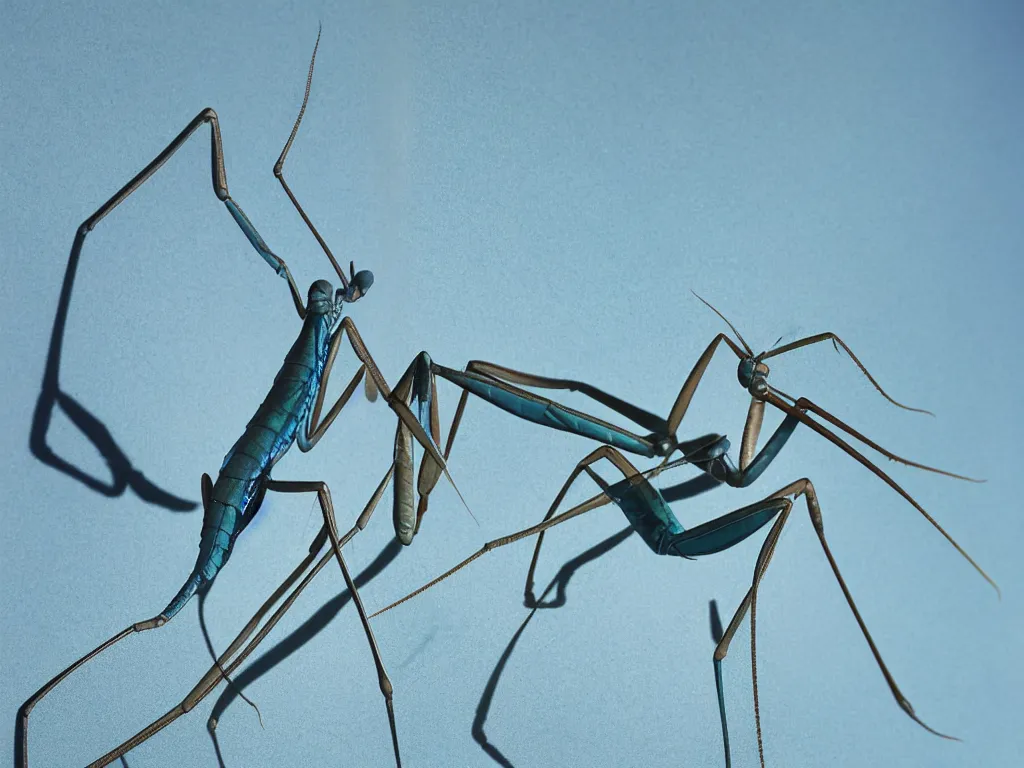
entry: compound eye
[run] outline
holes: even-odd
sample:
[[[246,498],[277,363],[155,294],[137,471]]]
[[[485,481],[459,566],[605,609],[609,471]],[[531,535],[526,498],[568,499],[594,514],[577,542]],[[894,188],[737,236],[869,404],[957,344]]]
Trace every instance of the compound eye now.
[[[753,358],[748,357],[741,360],[738,366],[737,373],[737,377],[741,385],[745,388],[749,388],[756,369],[756,364]]]
[[[368,270],[361,270],[352,277],[352,283],[359,288],[361,295],[365,295],[374,282],[374,277],[372,272]]]

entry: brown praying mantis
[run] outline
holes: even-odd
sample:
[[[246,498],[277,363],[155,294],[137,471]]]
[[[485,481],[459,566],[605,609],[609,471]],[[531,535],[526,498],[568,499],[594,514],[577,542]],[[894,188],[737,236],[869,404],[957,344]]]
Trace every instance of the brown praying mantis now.
[[[430,589],[490,551],[536,535],[537,541],[526,577],[527,604],[536,604],[532,586],[546,530],[614,501],[653,553],[691,559],[729,549],[772,522],[755,562],[753,581],[716,646],[713,659],[726,763],[731,764],[721,664],[746,613],[750,612],[753,695],[759,754],[764,765],[756,670],[756,616],[757,592],[796,500],[802,498],[823,552],[894,699],[909,717],[933,734],[949,739],[919,718],[890,673],[842,575],[825,536],[821,506],[810,478],[794,480],[761,500],[686,530],[670,509],[669,503],[687,496],[678,486],[661,491],[649,481],[674,465],[692,464],[714,481],[740,488],[752,484],[778,455],[799,424],[806,426],[867,468],[917,510],[998,593],[998,586],[946,531],[942,526],[887,473],[839,434],[843,433],[893,462],[972,483],[981,481],[906,459],[886,449],[806,397],[794,398],[768,383],[768,359],[799,348],[826,342],[844,350],[880,394],[893,404],[906,410],[931,413],[901,404],[888,395],[846,343],[832,332],[815,334],[756,355],[722,313],[698,297],[727,323],[737,340],[723,333],[716,335],[690,371],[665,421],[584,382],[539,376],[481,361],[472,361],[462,373],[425,361],[430,370],[464,389],[450,429],[444,457],[447,461],[470,393],[530,421],[587,436],[605,443],[581,460],[566,479],[540,524],[495,539],[427,584],[371,615],[371,619]],[[715,352],[723,345],[738,357],[737,379],[751,399],[742,435],[738,466],[729,457],[730,442],[717,433],[682,442],[676,434]],[[532,393],[522,387],[577,391],[651,431],[644,437]],[[565,511],[558,511],[569,489],[585,473],[602,489],[600,493]],[[766,404],[784,413],[784,419],[761,448],[757,450]],[[625,457],[623,451],[663,459],[652,469],[641,471]],[[604,459],[623,477],[615,483],[606,482],[592,467]],[[420,515],[425,510],[430,489],[421,487]],[[440,442],[435,419],[432,429],[435,442]],[[678,451],[683,458],[670,459]]]

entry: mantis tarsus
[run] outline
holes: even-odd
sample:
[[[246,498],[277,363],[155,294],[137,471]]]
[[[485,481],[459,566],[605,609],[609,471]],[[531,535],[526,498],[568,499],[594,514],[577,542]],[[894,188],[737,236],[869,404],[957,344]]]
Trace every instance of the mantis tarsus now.
[[[765,360],[795,349],[827,341],[844,350],[879,392],[895,406],[918,412],[890,398],[849,347],[834,333],[816,334],[756,355],[728,320],[708,304],[729,325],[739,342],[721,332],[711,341],[686,379],[665,421],[583,382],[538,376],[480,361],[472,361],[462,373],[431,364],[431,370],[465,389],[452,424],[444,456],[447,460],[470,392],[527,420],[591,437],[604,443],[576,465],[540,523],[487,543],[478,551],[422,587],[373,614],[372,619],[436,585],[487,552],[534,535],[539,538],[526,577],[527,603],[537,603],[533,595],[534,576],[545,531],[556,525],[612,502],[620,507],[633,527],[655,553],[691,558],[728,549],[774,520],[761,548],[750,588],[717,643],[713,659],[726,760],[731,765],[721,668],[730,643],[748,609],[751,615],[752,673],[759,754],[764,764],[756,674],[756,601],[758,587],[771,560],[795,500],[803,497],[821,547],[894,698],[907,715],[932,733],[951,739],[923,723],[897,686],[853,600],[825,538],[820,505],[812,482],[807,477],[788,484],[761,500],[686,531],[669,508],[669,503],[691,494],[678,492],[679,485],[661,492],[649,480],[672,466],[690,462],[715,481],[742,488],[753,483],[776,457],[799,424],[807,426],[866,467],[912,505],[998,591],[997,585],[937,522],[897,482],[825,424],[834,427],[894,462],[971,482],[970,478],[904,459],[888,451],[807,398],[794,398],[768,384],[769,369]],[[724,436],[709,435],[694,441],[679,441],[675,435],[714,353],[723,344],[738,357],[737,380],[752,397],[740,445],[738,467],[728,458],[729,443]],[[637,435],[524,390],[522,386],[578,391],[651,431],[648,436]],[[586,472],[603,492],[564,512],[555,514],[572,483]],[[759,452],[757,448],[766,402],[786,416]],[[599,460],[609,461],[624,478],[611,485],[591,468]],[[656,467],[642,472],[626,459],[622,451],[663,459]],[[677,450],[684,458],[669,461]],[[428,497],[421,495],[421,511]]]
[[[88,234],[98,223],[147,181],[203,124],[211,128],[213,189],[256,251],[287,282],[294,307],[304,324],[262,405],[225,458],[215,482],[205,473],[201,480],[204,520],[199,552],[194,569],[177,594],[157,616],[128,626],[55,676],[21,706],[16,725],[16,764],[28,768],[28,719],[35,705],[77,668],[127,636],[166,625],[198,591],[208,589],[229,557],[237,537],[257,513],[268,491],[287,493],[316,493],[325,524],[312,543],[309,555],[263,606],[182,702],[143,730],[90,765],[106,766],[193,708],[254,650],[310,580],[330,560],[336,558],[359,613],[374,659],[388,715],[396,763],[401,765],[390,683],[358,593],[342,554],[342,547],[367,524],[396,468],[400,476],[395,490],[396,532],[404,544],[411,541],[411,519],[401,511],[410,511],[411,440],[414,436],[433,460],[429,465],[438,477],[445,465],[438,449],[405,403],[411,384],[407,375],[392,392],[350,318],[340,316],[343,304],[358,301],[374,282],[372,272],[356,272],[352,263],[347,276],[285,182],[283,165],[296,135],[308,101],[319,36],[310,63],[302,106],[273,171],[304,222],[319,242],[342,284],[336,292],[327,280],[313,282],[304,303],[288,267],[268,246],[228,191],[220,129],[216,113],[210,107],[200,112],[162,152],[80,226],[72,246],[72,259],[76,261]],[[371,400],[379,390],[399,417],[395,460],[352,528],[342,536],[337,527],[330,490],[324,482],[281,481],[270,478],[273,465],[297,442],[301,451],[312,450],[349,400],[365,373]],[[329,411],[321,418],[328,379],[342,341],[346,335],[361,365]],[[257,633],[257,627],[272,607],[305,572],[305,578]],[[315,556],[330,541],[329,552],[310,570]]]

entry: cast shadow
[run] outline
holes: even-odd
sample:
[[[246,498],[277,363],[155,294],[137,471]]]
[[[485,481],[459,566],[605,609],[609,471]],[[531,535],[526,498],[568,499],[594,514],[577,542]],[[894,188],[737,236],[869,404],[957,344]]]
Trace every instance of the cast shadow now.
[[[83,225],[78,231],[70,251],[52,331],[40,394],[35,407],[29,437],[29,447],[32,454],[43,463],[73,478],[92,490],[108,497],[120,497],[128,487],[143,501],[176,512],[186,512],[197,508],[197,503],[176,496],[158,487],[133,465],[103,422],[93,415],[80,403],[61,389],[59,379],[60,363],[69,306],[82,247],[87,233]],[[59,408],[82,434],[91,442],[101,455],[111,474],[109,481],[96,477],[58,455],[47,442],[47,435],[55,408]]]
[[[492,671],[479,700],[471,731],[472,737],[492,760],[503,768],[515,767],[487,737],[484,726],[502,674],[521,636],[538,610],[563,607],[566,603],[568,584],[575,572],[585,565],[601,557],[628,539],[633,532],[632,526],[627,527],[564,563],[538,599],[533,600],[528,592],[525,597],[524,605],[531,610],[509,642]],[[702,475],[663,490],[662,494],[667,502],[693,498],[718,486],[719,482],[708,475]],[[546,603],[545,599],[554,589],[555,597]]]
[[[227,768],[216,734],[216,726],[225,711],[237,698],[244,697],[243,690],[301,648],[327,626],[342,609],[351,601],[351,594],[347,588],[322,606],[301,625],[231,678],[231,682],[216,700],[208,720],[208,729],[216,754],[219,768]],[[404,548],[397,539],[392,539],[369,565],[364,568],[354,579],[357,589],[364,587],[387,568]],[[205,604],[206,592],[199,594],[199,613],[201,629],[209,652],[215,661],[217,656],[209,636],[205,620]]]

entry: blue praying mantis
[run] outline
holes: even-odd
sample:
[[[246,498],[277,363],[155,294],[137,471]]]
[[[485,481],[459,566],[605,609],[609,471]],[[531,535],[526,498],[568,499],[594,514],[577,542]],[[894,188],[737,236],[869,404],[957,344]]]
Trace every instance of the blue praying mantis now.
[[[827,342],[844,350],[882,396],[901,409],[930,413],[901,404],[889,396],[840,337],[830,332],[812,335],[756,355],[728,319],[700,297],[729,327],[738,341],[723,333],[716,335],[691,370],[665,420],[581,381],[543,377],[482,361],[472,361],[465,371],[454,371],[421,357],[422,366],[463,389],[443,456],[447,460],[470,393],[525,420],[588,437],[604,444],[577,463],[539,524],[493,540],[437,578],[371,615],[371,619],[425,592],[490,551],[536,535],[537,541],[526,578],[526,605],[536,608],[539,604],[533,592],[535,571],[546,530],[611,502],[620,507],[631,527],[655,554],[691,559],[729,549],[772,522],[756,559],[752,583],[724,633],[717,637],[713,661],[726,765],[731,766],[722,666],[731,642],[748,610],[750,614],[752,679],[759,756],[763,768],[764,760],[756,672],[756,595],[796,500],[803,498],[817,538],[849,606],[896,702],[909,717],[934,735],[950,739],[920,719],[890,673],[858,609],[827,543],[819,498],[810,479],[803,478],[790,483],[761,500],[686,530],[668,505],[707,489],[708,484],[685,483],[660,491],[649,480],[669,469],[687,463],[702,471],[711,485],[722,483],[742,489],[756,481],[777,457],[799,424],[805,425],[867,468],[915,508],[998,593],[998,586],[947,532],[914,498],[886,473],[827,424],[894,462],[973,483],[981,481],[902,458],[881,446],[806,397],[794,398],[769,383],[768,359],[802,347]],[[741,439],[738,465],[729,457],[730,443],[724,435],[710,434],[694,440],[679,440],[676,434],[713,355],[723,345],[738,357],[737,380],[751,399]],[[577,391],[650,431],[647,435],[636,434],[538,395],[524,388]],[[584,472],[598,485],[602,492],[566,511],[557,512],[568,490]],[[758,452],[757,446],[767,404],[782,412],[785,417]],[[652,469],[640,471],[622,452],[663,459]],[[610,484],[591,467],[605,459],[623,478]],[[425,511],[430,489],[421,487],[420,514]]]
[[[393,689],[356,587],[341,550],[368,523],[390,480],[395,477],[394,518],[397,539],[407,545],[412,541],[415,512],[412,501],[412,443],[417,439],[427,454],[435,481],[446,469],[441,453],[425,430],[429,414],[414,415],[406,404],[413,382],[407,373],[392,391],[380,371],[350,317],[341,315],[344,306],[365,297],[374,281],[371,271],[356,271],[352,262],[347,276],[283,178],[284,163],[299,128],[308,102],[319,36],[309,66],[303,104],[273,171],[300,216],[322,247],[341,283],[337,291],[326,279],[313,282],[304,302],[286,263],[269,248],[245,213],[229,194],[218,118],[213,109],[204,109],[153,160],[79,227],[72,245],[70,263],[76,265],[88,232],[143,184],[204,124],[211,128],[213,189],[254,249],[286,282],[302,326],[265,399],[224,459],[215,482],[204,472],[201,483],[204,517],[196,565],[180,589],[158,615],[128,626],[54,676],[21,706],[16,722],[15,763],[21,768],[28,768],[28,721],[33,708],[75,670],[128,636],[165,626],[197,594],[207,591],[228,561],[236,540],[258,513],[267,493],[316,493],[324,523],[310,547],[308,555],[257,612],[213,666],[176,707],[90,765],[96,767],[108,765],[195,707],[257,647],[310,581],[332,559],[336,560],[355,604],[374,659],[387,712],[396,764],[401,765],[393,702]],[[365,373],[367,396],[373,401],[380,392],[398,417],[394,460],[353,527],[343,535],[339,532],[330,490],[326,483],[276,480],[270,476],[275,465],[295,443],[303,453],[313,449],[350,399]],[[328,380],[342,343],[346,337],[361,365],[326,415],[322,415]],[[119,456],[112,442],[90,414],[68,397],[58,395],[52,403],[58,401],[108,458]],[[177,509],[187,506],[134,475],[133,487],[146,499]],[[94,488],[76,469],[47,455],[51,462]],[[283,602],[258,631],[259,624],[283,597]],[[328,552],[314,565],[315,556],[329,543]],[[288,597],[284,595],[298,581],[299,585]],[[55,340],[63,330],[55,327]]]

